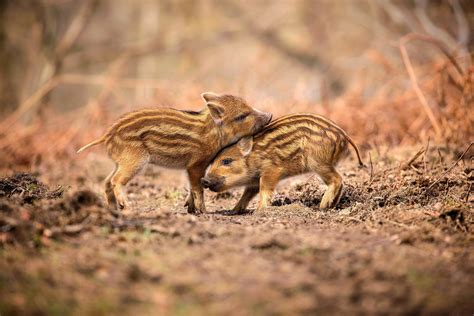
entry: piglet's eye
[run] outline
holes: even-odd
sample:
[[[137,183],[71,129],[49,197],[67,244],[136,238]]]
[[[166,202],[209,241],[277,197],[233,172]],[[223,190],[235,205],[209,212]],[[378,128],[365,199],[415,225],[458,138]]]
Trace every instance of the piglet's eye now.
[[[233,120],[237,121],[242,121],[251,113],[245,113],[240,115]]]
[[[221,163],[226,166],[231,164],[233,160],[229,158],[225,158],[227,159],[223,159]]]

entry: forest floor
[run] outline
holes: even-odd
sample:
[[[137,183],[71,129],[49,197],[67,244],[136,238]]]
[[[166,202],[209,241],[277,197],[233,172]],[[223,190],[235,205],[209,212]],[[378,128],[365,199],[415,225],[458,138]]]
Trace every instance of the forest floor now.
[[[228,211],[236,202],[242,189],[220,194],[206,192],[207,213],[198,216],[187,214],[184,207],[186,178],[183,172],[150,167],[127,186],[130,207],[117,216],[106,210],[102,197],[102,182],[113,167],[103,152],[95,150],[88,154],[50,164],[44,163],[32,174],[15,174],[13,170],[2,170],[0,182],[0,315],[109,315],[202,315],[217,314],[240,315],[285,314],[474,314],[474,196],[471,192],[474,179],[473,165],[467,154],[455,164],[462,151],[449,151],[445,148],[431,146],[410,163],[419,148],[399,148],[372,155],[372,168],[358,169],[353,159],[347,159],[338,167],[345,181],[345,192],[337,209],[322,212],[318,206],[324,187],[315,176],[305,175],[281,181],[272,207],[261,213],[231,216]]]

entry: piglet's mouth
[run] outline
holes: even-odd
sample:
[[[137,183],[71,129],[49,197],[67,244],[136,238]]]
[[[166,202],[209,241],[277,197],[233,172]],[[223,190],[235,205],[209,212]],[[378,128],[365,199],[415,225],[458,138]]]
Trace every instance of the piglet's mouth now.
[[[203,187],[209,189],[214,192],[218,192],[222,189],[223,185],[223,181],[218,179],[203,177],[205,178],[201,178],[200,182]]]

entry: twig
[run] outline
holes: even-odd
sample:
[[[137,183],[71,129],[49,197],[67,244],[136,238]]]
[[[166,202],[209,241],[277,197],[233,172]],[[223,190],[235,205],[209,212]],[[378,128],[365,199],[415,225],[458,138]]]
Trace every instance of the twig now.
[[[364,223],[365,222],[359,219],[354,217],[349,216],[347,217],[346,218],[346,219],[355,221],[360,223]]]
[[[405,9],[404,11],[402,5],[398,6],[394,4],[389,0],[381,0],[377,2],[380,6],[385,12],[392,21],[394,23],[402,27],[406,27],[413,31],[418,29],[418,24],[416,19],[412,18],[412,15],[407,13]]]
[[[407,163],[401,165],[400,168],[402,170],[410,168],[415,161],[425,152],[425,148],[421,148]]]
[[[403,37],[400,41],[399,48],[402,55],[403,60],[408,73],[412,84],[416,94],[426,113],[433,127],[438,138],[441,136],[441,129],[439,124],[434,114],[418,84],[415,73],[412,66],[411,62],[409,58],[407,50],[405,46],[406,41]]]
[[[470,144],[457,160],[436,180],[425,190],[424,194],[425,194],[437,183],[447,174],[462,160],[464,156],[468,151],[474,143],[474,142],[471,142]]]
[[[32,108],[36,106],[39,101],[60,83],[60,77],[53,77],[47,81],[19,106],[17,110],[13,113],[3,122],[1,131],[2,133],[10,129],[21,117],[24,114]]]
[[[423,158],[423,164],[425,174],[427,172],[426,167],[426,156],[429,148],[430,142],[430,138],[428,137],[426,148],[425,147]]]
[[[469,24],[460,4],[458,0],[451,0],[450,3],[453,9],[454,15],[457,21],[458,27],[458,42],[463,45],[466,46],[469,40],[470,32],[469,28]]]
[[[439,148],[437,148],[437,150],[439,157],[439,161],[438,165],[442,164],[444,160],[443,159],[442,155]]]
[[[424,214],[435,218],[438,217],[439,217],[440,213],[439,212],[425,211],[427,210],[423,211]]]
[[[371,157],[371,154],[369,150],[369,154],[370,170],[370,174],[369,185],[372,184],[373,180],[373,165]]]
[[[390,220],[387,219],[386,221],[395,225],[409,229],[411,229],[413,228],[405,224]]]
[[[430,35],[438,38],[445,43],[453,47],[457,45],[456,41],[448,32],[441,28],[437,26],[433,22],[428,16],[427,12],[427,8],[428,0],[416,0],[415,3],[416,4],[414,9],[415,13],[423,28]]]
[[[56,55],[58,59],[62,59],[71,49],[83,31],[89,19],[92,15],[94,11],[93,11],[98,1],[96,0],[90,0],[85,2],[76,15],[73,19],[64,35],[55,50]]]
[[[473,183],[474,182],[471,182],[468,189],[466,196],[466,200],[465,198],[466,203],[469,202],[469,199]]]
[[[444,43],[430,36],[423,34],[415,33],[411,33],[406,35],[399,40],[405,44],[413,40],[420,40],[428,42],[438,47],[441,51],[448,59],[453,65],[460,75],[464,76],[464,72],[462,68],[451,53],[450,54],[449,50]]]
[[[418,169],[413,165],[410,165],[411,169],[412,169],[418,174],[422,175],[424,173]]]

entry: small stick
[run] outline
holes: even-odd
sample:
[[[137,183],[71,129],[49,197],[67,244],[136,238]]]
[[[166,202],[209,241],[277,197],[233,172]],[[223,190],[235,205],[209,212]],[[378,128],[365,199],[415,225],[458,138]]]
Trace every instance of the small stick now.
[[[411,229],[413,228],[405,224],[401,223],[391,220],[386,220],[386,221],[395,225],[409,229]]]
[[[437,183],[447,174],[462,160],[464,156],[468,151],[474,143],[474,142],[471,142],[470,144],[457,160],[436,180],[425,190],[425,194]]]
[[[371,153],[369,151],[369,155],[370,169],[370,174],[369,185],[372,184],[373,180],[373,165],[371,157]]]
[[[437,137],[439,138],[442,133],[441,128],[437,120],[435,115],[428,102],[419,85],[412,65],[405,45],[407,41],[407,37],[400,39],[399,47],[405,67],[408,73],[414,90],[429,120],[435,131]]]
[[[449,192],[450,187],[449,182],[449,178],[446,183],[445,192],[445,196],[447,196]]]
[[[361,223],[363,223],[363,221],[357,218],[353,217],[349,217],[351,216],[345,218],[347,218],[347,219],[355,221]]]
[[[469,202],[469,199],[471,191],[472,185],[473,183],[471,182],[468,189],[466,196],[466,200],[465,198],[466,203]]]
[[[410,164],[411,169],[412,169],[418,174],[422,175],[424,173],[415,167],[416,166],[411,165]]]
[[[461,76],[465,74],[461,66],[457,63],[456,59],[449,51],[448,47],[440,41],[430,36],[423,34],[415,33],[411,33],[409,34],[408,34],[403,37],[403,41],[408,42],[414,40],[420,40],[428,42],[438,47],[442,52],[448,59],[458,72]]]
[[[417,160],[419,156],[425,152],[425,148],[421,148],[407,163],[401,165],[400,168],[401,170],[407,169],[412,166],[412,164]]]
[[[443,162],[443,158],[441,153],[438,147],[437,150],[439,157],[439,161],[438,165],[442,164]]]
[[[428,137],[427,143],[426,147],[424,151],[423,162],[424,168],[424,172],[425,174],[427,170],[426,169],[426,158],[430,143],[430,138]]]
[[[437,212],[436,212],[424,211],[423,213],[432,217],[437,217],[441,214]]]

